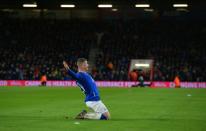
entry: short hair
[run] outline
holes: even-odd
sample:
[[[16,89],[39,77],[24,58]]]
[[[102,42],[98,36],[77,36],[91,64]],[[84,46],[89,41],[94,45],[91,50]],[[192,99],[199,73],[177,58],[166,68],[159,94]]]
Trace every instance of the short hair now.
[[[77,62],[77,66],[79,66],[86,61],[88,60],[84,58],[78,58]]]

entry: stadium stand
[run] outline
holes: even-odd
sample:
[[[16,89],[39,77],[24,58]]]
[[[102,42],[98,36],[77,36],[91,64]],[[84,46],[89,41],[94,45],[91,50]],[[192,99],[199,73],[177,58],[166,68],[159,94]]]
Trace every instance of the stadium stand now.
[[[1,35],[0,41],[1,45],[0,52],[0,57],[1,64],[0,75],[1,79],[18,79],[35,80],[39,80],[42,73],[46,73],[49,79],[59,79],[68,79],[64,75],[62,70],[62,60],[67,59],[72,67],[75,68],[75,64],[74,61],[79,57],[88,57],[89,47],[94,42],[89,30],[88,32],[87,29],[88,28],[80,27],[81,23],[75,22],[70,21],[70,22],[62,20],[62,21],[49,20],[29,19],[25,20],[15,19],[4,19],[0,24],[1,32],[0,37]]]
[[[92,70],[93,77],[97,80],[129,80],[128,75],[128,71],[130,60],[134,58],[143,59],[154,59],[154,80],[159,81],[170,81],[174,79],[176,75],[180,76],[181,81],[206,81],[206,71],[205,67],[206,61],[206,52],[204,46],[206,31],[206,26],[202,23],[195,24],[182,21],[175,21],[163,20],[154,22],[154,21],[127,20],[126,22],[122,20],[93,21],[71,20],[39,19],[24,19],[24,20],[16,18],[5,18],[0,21],[0,78],[7,80],[15,79],[19,80],[23,79],[28,80],[39,80],[42,73],[46,73],[49,80],[66,80],[70,79],[64,72],[62,66],[62,60],[66,59],[74,70],[75,68],[75,60],[79,57],[84,57],[88,58],[91,46],[95,45],[97,43],[97,39],[100,40],[98,47],[100,50],[96,57],[95,66]],[[103,34],[98,38],[97,33]],[[146,80],[149,79],[146,74]]]
[[[202,27],[205,23],[198,24],[190,23],[183,21],[175,22],[177,21],[160,21],[156,23],[155,22],[147,21],[148,22],[143,21],[141,22],[133,20],[134,21],[120,22],[114,21],[108,24],[105,30],[100,47],[103,51],[97,55],[95,77],[98,79],[117,80],[127,80],[129,64],[131,59],[137,58],[142,59],[154,59],[155,62],[154,67],[154,80],[159,81],[172,81],[176,75],[179,75],[182,81],[206,81],[206,72],[205,67],[206,61],[204,45],[206,30]],[[108,63],[113,64],[113,68],[112,70],[106,66]],[[149,78],[147,74],[147,81]]]

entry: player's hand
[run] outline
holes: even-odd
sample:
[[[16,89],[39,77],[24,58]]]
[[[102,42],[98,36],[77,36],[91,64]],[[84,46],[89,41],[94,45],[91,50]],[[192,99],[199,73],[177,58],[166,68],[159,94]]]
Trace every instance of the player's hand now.
[[[63,60],[63,64],[66,70],[70,69],[69,68],[68,64],[64,61]]]

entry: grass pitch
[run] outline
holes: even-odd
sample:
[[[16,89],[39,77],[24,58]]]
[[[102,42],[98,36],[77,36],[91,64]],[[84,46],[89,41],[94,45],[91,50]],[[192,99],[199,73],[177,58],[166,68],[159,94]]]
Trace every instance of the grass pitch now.
[[[206,89],[153,89],[147,88],[143,89],[137,88],[100,88],[100,92],[102,100],[108,108],[111,114],[112,119],[108,121],[88,120],[77,120],[73,119],[81,110],[86,108],[84,102],[84,96],[78,88],[61,88],[29,87],[25,88],[19,87],[0,87],[0,131],[206,131]],[[68,119],[64,118],[68,115]]]

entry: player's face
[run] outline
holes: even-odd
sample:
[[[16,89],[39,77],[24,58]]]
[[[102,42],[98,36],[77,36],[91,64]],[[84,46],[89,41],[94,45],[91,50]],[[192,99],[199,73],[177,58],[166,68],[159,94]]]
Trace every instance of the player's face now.
[[[86,61],[82,63],[82,68],[84,71],[88,71],[88,69],[89,65],[87,61]]]

